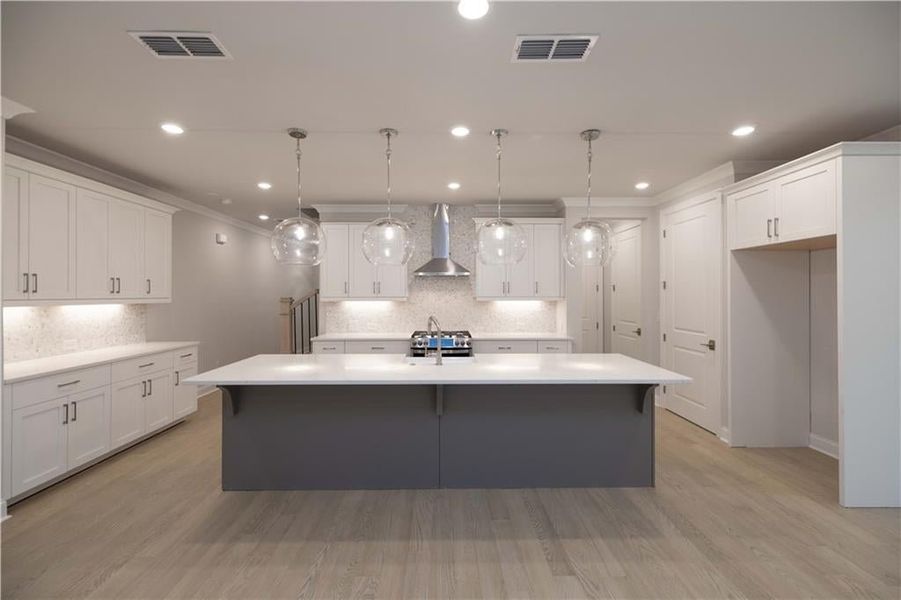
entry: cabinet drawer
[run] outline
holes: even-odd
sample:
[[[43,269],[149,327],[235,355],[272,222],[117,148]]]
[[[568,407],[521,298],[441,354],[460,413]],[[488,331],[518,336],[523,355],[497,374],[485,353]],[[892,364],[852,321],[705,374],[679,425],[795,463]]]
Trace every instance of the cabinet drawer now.
[[[112,364],[112,381],[116,382],[132,378],[139,377],[162,370],[173,369],[173,352],[165,352],[141,357],[118,362]]]
[[[187,366],[194,364],[198,361],[198,348],[196,347],[189,347],[176,350],[173,352],[174,362],[174,368],[178,369]]]
[[[538,340],[538,353],[570,353],[570,341],[561,341],[557,340],[553,341],[544,341]]]
[[[329,342],[321,341],[313,341],[311,345],[313,354],[343,354],[345,351],[345,343],[342,341],[333,341]]]
[[[374,340],[370,341],[349,341],[345,342],[346,353],[381,354],[408,354],[410,347],[409,341],[385,341]]]
[[[110,384],[110,365],[102,365],[34,379],[18,383],[12,385],[12,406],[14,410],[49,400],[92,389]]]
[[[534,353],[538,352],[538,342],[534,340],[492,340],[490,341],[473,341],[473,349],[475,354],[484,353]]]

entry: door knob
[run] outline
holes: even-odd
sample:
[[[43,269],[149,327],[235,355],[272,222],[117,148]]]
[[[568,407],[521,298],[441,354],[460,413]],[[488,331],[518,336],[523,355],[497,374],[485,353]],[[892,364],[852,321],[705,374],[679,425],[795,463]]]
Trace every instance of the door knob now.
[[[715,340],[711,339],[704,343],[700,343],[701,346],[706,346],[709,350],[714,351],[716,348]]]
[[[641,336],[641,333],[642,331],[640,327],[632,331],[638,336]]]

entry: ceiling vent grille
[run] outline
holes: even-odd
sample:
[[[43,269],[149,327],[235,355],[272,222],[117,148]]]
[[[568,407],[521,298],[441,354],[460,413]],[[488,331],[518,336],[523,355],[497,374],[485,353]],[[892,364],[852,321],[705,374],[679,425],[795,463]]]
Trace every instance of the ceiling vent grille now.
[[[130,35],[155,56],[159,58],[192,58],[215,59],[231,59],[230,55],[224,47],[212,34],[203,32],[183,32],[161,31],[150,32],[142,31],[130,31]]]
[[[512,62],[584,62],[598,39],[598,35],[529,35],[527,36],[517,36],[513,51]]]

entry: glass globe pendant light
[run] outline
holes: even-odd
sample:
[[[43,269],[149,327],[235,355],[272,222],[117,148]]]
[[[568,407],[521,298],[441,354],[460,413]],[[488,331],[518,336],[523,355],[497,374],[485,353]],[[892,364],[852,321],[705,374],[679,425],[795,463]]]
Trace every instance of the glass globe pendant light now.
[[[408,262],[412,254],[414,246],[409,225],[392,217],[391,210],[391,138],[398,135],[397,129],[383,128],[378,132],[387,139],[386,146],[387,184],[386,188],[387,210],[387,216],[375,220],[368,224],[364,230],[362,248],[364,255],[369,262],[376,265],[403,265]]]
[[[607,266],[615,252],[613,232],[609,224],[591,217],[591,176],[592,154],[592,141],[598,139],[600,131],[596,129],[589,129],[580,133],[581,139],[587,141],[588,145],[587,157],[588,165],[587,190],[587,208],[586,217],[577,223],[568,231],[564,241],[564,256],[567,263],[571,266]]]
[[[325,254],[326,240],[324,232],[318,223],[303,215],[301,197],[301,157],[300,140],[307,138],[307,131],[296,128],[291,128],[287,132],[296,142],[298,216],[283,220],[275,227],[270,240],[271,249],[277,261],[282,264],[313,266],[320,264]]]
[[[510,265],[520,262],[525,255],[527,243],[525,233],[521,227],[512,220],[501,218],[501,161],[502,155],[501,138],[509,132],[504,129],[495,129],[490,133],[497,138],[497,216],[482,223],[477,232],[478,250],[479,261],[487,265]]]

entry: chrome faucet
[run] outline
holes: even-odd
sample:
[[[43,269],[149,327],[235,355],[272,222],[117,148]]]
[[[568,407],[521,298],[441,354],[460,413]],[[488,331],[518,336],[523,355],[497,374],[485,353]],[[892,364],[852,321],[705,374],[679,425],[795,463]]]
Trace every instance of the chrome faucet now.
[[[433,323],[437,331],[436,345],[437,351],[436,365],[442,365],[442,332],[440,324],[433,314],[428,317],[427,330],[427,335],[431,336]]]

